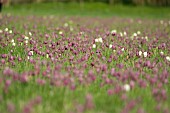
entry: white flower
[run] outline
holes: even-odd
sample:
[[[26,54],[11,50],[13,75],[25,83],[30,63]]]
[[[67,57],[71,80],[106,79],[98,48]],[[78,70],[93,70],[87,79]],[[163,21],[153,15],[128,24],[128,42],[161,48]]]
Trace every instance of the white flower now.
[[[26,35],[24,39],[27,40],[30,38],[28,37]]]
[[[147,52],[145,52],[143,53],[144,57],[147,57]]]
[[[27,57],[28,61],[30,58],[28,55]]]
[[[148,42],[148,37],[146,36],[145,37],[145,38]]]
[[[11,42],[14,43],[14,39],[12,39]]]
[[[70,27],[70,31],[73,31],[74,30],[73,27]]]
[[[64,33],[61,31],[59,31],[59,34],[62,35]]]
[[[97,40],[99,40],[99,42],[103,43],[103,41],[101,37]]]
[[[134,33],[133,36],[136,37],[137,35],[137,33]]]
[[[15,46],[17,44],[13,42],[12,45]]]
[[[30,52],[33,56],[33,51],[31,51]]]
[[[99,41],[98,37],[96,40],[95,38],[95,42],[99,42]]]
[[[140,35],[142,33],[139,31],[137,31],[137,34]]]
[[[120,36],[123,37],[123,33],[121,32],[120,31]]]
[[[127,34],[125,31],[124,33],[125,37]]]
[[[170,57],[168,56],[167,55],[166,60],[170,61]]]
[[[124,48],[122,48],[121,51],[124,51]]]
[[[124,90],[128,92],[129,90],[130,92],[130,85],[129,84],[125,84],[123,87]]]
[[[159,53],[162,55],[164,55],[164,52],[162,51]]]
[[[92,48],[96,48],[96,44],[93,44]]]
[[[81,35],[86,34],[84,32],[80,32]]]
[[[68,27],[68,23],[66,23],[65,22],[64,27]]]
[[[138,53],[140,57],[142,55],[142,51],[140,51]]]
[[[117,50],[113,50],[114,54],[116,51]]]
[[[0,33],[4,33],[3,32],[0,28]]]
[[[9,32],[11,35],[13,31],[11,30],[9,30]]]
[[[113,30],[112,29],[111,34],[113,34],[117,33],[117,30]]]
[[[6,33],[8,30],[8,28],[5,28]]]
[[[28,42],[28,40],[25,40],[26,45]]]
[[[96,42],[101,42],[102,44],[103,41],[101,37],[100,38],[96,38],[95,41]]]
[[[33,33],[29,32],[29,35],[32,36],[32,34]]]
[[[49,54],[46,54],[46,58],[49,58]]]
[[[112,48],[112,44],[111,45],[110,43],[109,48]]]

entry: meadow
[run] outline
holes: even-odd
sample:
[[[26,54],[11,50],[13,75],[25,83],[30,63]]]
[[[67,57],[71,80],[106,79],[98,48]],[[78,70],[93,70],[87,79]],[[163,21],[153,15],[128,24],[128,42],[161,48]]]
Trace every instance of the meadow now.
[[[57,4],[45,3],[47,4],[16,5],[3,8],[3,18],[0,22],[0,113],[156,113],[170,113],[170,49],[170,18],[169,8],[144,7],[120,6],[111,7],[101,3],[95,4],[84,4],[82,7],[77,4]]]

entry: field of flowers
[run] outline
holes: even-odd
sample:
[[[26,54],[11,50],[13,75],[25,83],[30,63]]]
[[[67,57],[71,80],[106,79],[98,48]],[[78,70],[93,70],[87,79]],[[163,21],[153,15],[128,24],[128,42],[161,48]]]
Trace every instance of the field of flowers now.
[[[19,16],[7,14],[0,22],[0,113],[170,113],[170,38],[170,20],[166,19],[150,19],[130,18],[110,17],[106,18],[98,17],[82,17],[44,16]]]

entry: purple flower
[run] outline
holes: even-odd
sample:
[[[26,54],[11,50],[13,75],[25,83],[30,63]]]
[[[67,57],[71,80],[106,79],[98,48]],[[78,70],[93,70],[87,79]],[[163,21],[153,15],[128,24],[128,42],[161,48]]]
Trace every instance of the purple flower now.
[[[6,80],[5,84],[7,88],[8,87],[11,85],[11,80]]]
[[[95,106],[93,100],[93,96],[91,94],[87,94],[86,96],[85,105],[85,109],[90,110],[88,109],[93,109]]]
[[[14,113],[15,111],[15,105],[14,104],[10,102],[10,103],[7,104],[7,109],[9,113]]]
[[[3,59],[1,59],[1,63],[4,64],[5,64],[5,60]]]
[[[43,85],[47,82],[46,81],[38,78],[36,81],[39,85]]]
[[[113,77],[115,73],[115,68],[112,68],[110,73]]]
[[[108,89],[107,91],[108,95],[113,95],[114,91],[113,89]]]

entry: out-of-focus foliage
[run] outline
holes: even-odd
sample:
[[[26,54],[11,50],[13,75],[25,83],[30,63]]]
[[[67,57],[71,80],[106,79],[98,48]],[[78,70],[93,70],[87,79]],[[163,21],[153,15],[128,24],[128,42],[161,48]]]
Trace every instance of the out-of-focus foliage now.
[[[138,5],[142,5],[157,6],[170,6],[170,0],[9,0],[10,4],[23,3],[27,3],[38,2],[36,3],[43,2],[81,2],[79,3],[86,2],[101,2],[108,3],[112,5],[117,4],[125,4]]]

